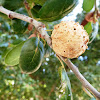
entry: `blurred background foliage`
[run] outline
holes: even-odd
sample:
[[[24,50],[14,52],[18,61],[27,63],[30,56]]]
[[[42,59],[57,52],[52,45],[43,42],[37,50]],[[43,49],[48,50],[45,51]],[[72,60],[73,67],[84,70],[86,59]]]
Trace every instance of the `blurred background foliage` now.
[[[11,20],[7,18],[7,16],[0,13],[0,100],[56,100],[56,95],[57,89],[60,85],[61,82],[59,76],[58,70],[61,65],[59,61],[53,51],[51,49],[50,56],[44,58],[43,62],[39,70],[33,74],[29,75],[21,73],[21,70],[20,70],[18,65],[10,67],[5,65],[4,62],[4,58],[8,51],[11,50],[11,49],[22,41],[28,39],[29,36],[33,33],[34,33],[34,27],[32,31],[28,31],[27,27],[28,23],[25,22],[20,20],[16,21],[15,19]],[[98,34],[94,32],[94,34],[97,34],[93,42],[88,45],[88,50],[86,50],[86,52],[78,58],[77,59],[73,59],[72,62],[78,67],[80,71],[87,80],[99,91],[100,91],[100,18],[99,20],[99,25],[96,26],[96,31],[98,28]],[[83,91],[82,86],[78,79],[76,77],[71,70],[70,71],[66,65],[66,70],[71,82],[72,91],[74,100],[93,100]],[[80,24],[84,18],[84,16],[85,12],[83,10],[82,12],[77,14],[75,21],[78,21]],[[60,20],[58,21],[53,22],[49,23],[46,23],[47,29],[53,29],[53,26],[58,23],[60,22]],[[22,8],[16,10],[16,12],[20,12],[21,13],[27,15],[27,12],[26,12],[24,7],[20,7]],[[19,23],[21,23],[21,27],[21,29],[19,25],[20,25]],[[47,32],[50,34],[51,34],[51,32]],[[12,26],[16,25],[15,26],[15,27]],[[24,27],[22,27],[22,26],[26,26]],[[100,10],[100,5],[99,8]]]

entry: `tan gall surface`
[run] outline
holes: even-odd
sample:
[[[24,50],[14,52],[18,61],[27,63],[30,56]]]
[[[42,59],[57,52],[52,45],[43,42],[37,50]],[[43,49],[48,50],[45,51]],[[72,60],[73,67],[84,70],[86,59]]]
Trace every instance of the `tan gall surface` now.
[[[88,33],[84,30],[83,26],[79,25],[79,23],[75,23],[74,21],[62,21],[61,23],[54,26],[54,29],[51,36],[52,40],[52,42],[53,50],[58,54],[65,57],[70,58],[76,58],[82,54],[84,53],[87,48],[87,44],[89,40],[89,38]]]

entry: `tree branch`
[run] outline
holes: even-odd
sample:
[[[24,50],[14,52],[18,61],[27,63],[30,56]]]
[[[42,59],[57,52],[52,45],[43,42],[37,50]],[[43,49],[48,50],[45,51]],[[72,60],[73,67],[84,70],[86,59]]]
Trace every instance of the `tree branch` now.
[[[40,22],[39,22],[32,18],[28,17],[28,16],[13,12],[4,8],[5,7],[0,6],[0,12],[4,13],[4,14],[8,15],[9,18],[15,18],[20,19],[29,23],[30,23],[35,26],[35,27],[39,32],[45,39],[50,47],[52,48],[51,42],[51,38],[50,37],[47,33],[44,28],[44,24],[43,24]],[[78,69],[70,60],[59,55],[59,56],[66,64],[73,72],[80,81],[84,87],[88,89],[98,100],[100,100],[100,93],[89,83],[79,71]]]
[[[44,29],[44,24],[40,22],[39,22],[32,18],[25,15],[20,14],[6,9],[4,7],[0,6],[0,12],[4,13],[5,14],[10,18],[12,19],[15,18],[20,19],[29,23],[30,23],[35,26],[35,28],[40,32],[38,33],[42,33],[41,34],[45,39],[50,46],[51,46],[51,41],[50,37]]]
[[[100,100],[100,92],[99,92],[89,83],[79,71],[77,67],[68,59],[64,58],[66,57],[61,57],[60,55],[60,57],[66,64],[73,72],[80,81],[84,87],[88,89],[98,100]]]

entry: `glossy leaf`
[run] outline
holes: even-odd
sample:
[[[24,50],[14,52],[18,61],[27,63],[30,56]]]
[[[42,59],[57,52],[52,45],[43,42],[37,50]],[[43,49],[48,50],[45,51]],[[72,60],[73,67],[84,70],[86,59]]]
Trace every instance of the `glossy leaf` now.
[[[14,22],[12,24],[14,32],[14,33],[19,34],[23,34],[27,28],[28,25],[27,22],[17,19],[16,19],[12,21]]]
[[[59,68],[59,73],[61,77],[61,86],[59,92],[59,100],[73,100],[72,91],[71,93],[71,88],[70,81],[64,68],[60,67],[62,68]]]
[[[89,35],[92,31],[92,26],[91,22],[88,22],[84,27],[84,28],[87,32]]]
[[[21,52],[19,65],[21,69],[24,73],[30,74],[33,73],[38,70],[41,65],[43,58],[44,54],[44,50],[42,42],[37,39],[39,38],[33,37],[29,39],[24,43],[24,44],[22,48],[22,51]]]
[[[22,42],[23,40],[19,38],[15,40],[11,43],[14,45],[16,45]]]
[[[38,13],[42,6],[38,5],[35,5],[31,10],[32,15],[36,18],[40,18],[39,17]]]
[[[83,10],[87,12],[88,12],[93,8],[95,1],[96,0],[84,0],[83,3]]]
[[[13,19],[12,22],[12,27],[14,31],[14,33],[19,34],[23,34],[26,30],[28,26],[28,23],[22,20],[18,19]],[[15,12],[22,14],[27,15],[27,14],[26,10],[22,8],[22,9],[15,10],[17,11]]]
[[[3,58],[6,57],[7,53],[12,50],[10,49],[12,48],[6,48],[8,49],[4,51],[2,55]]]
[[[99,29],[99,23],[97,21],[94,25],[93,23],[93,30],[90,36],[90,42],[92,42],[96,37],[98,33]]]
[[[34,2],[34,3],[42,6],[47,0],[26,0],[29,2]]]
[[[19,59],[21,51],[21,49],[24,43],[24,41],[22,42],[15,47],[7,53],[6,57],[5,58],[5,64],[9,66],[13,66],[18,64],[19,63]]]
[[[33,6],[32,12],[33,16],[38,17],[40,21],[47,21],[48,22],[58,20],[60,19],[72,11],[77,4],[78,1],[76,0],[47,0],[43,5],[37,12],[37,10],[34,5],[34,8]]]
[[[3,0],[2,4],[3,6],[4,7],[10,10],[13,10],[14,11],[19,8],[23,6],[24,6],[23,1],[24,0]]]

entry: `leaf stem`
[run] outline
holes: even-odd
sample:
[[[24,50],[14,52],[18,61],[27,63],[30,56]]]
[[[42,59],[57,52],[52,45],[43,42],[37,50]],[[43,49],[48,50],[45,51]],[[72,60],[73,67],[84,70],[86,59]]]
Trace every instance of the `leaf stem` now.
[[[29,15],[29,16],[33,18],[30,8],[27,1],[25,0],[24,0],[24,4],[27,11]]]
[[[95,12],[97,12],[97,9],[96,0],[95,1]]]
[[[63,69],[64,67],[64,65],[61,59],[58,55],[56,55],[62,66]]]

